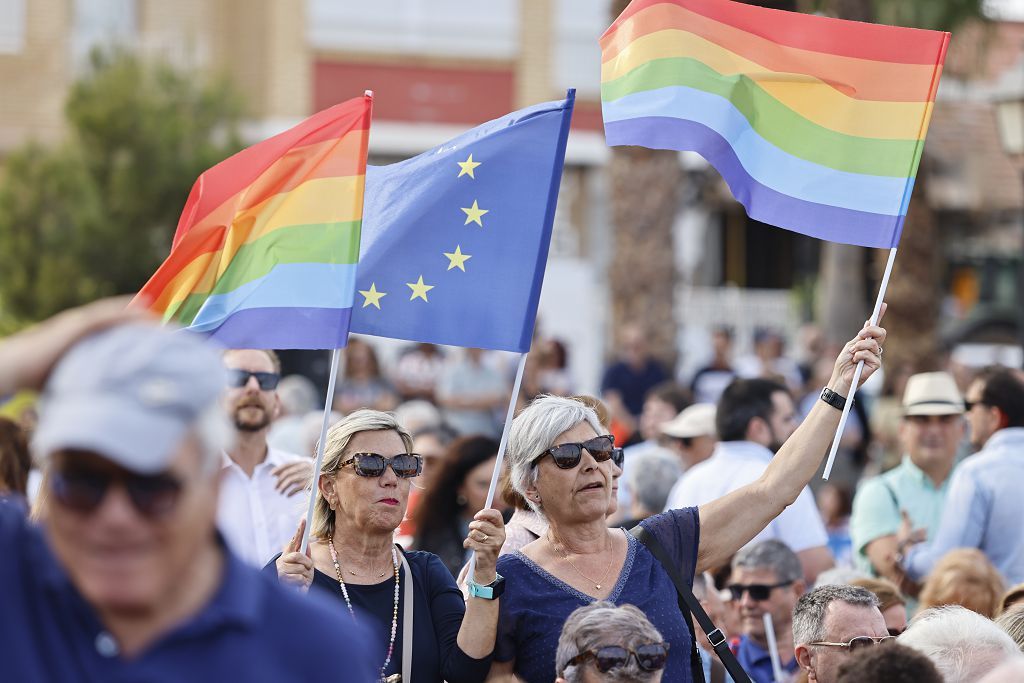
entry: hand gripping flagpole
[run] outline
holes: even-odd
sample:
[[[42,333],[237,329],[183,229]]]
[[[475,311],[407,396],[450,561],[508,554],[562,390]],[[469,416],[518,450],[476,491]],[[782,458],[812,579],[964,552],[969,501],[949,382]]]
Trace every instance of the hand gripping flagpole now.
[[[847,398],[823,473],[823,479],[828,480],[832,469],[839,445],[853,402],[853,398],[858,386],[864,365],[864,361],[860,361],[855,369],[851,385],[850,394]],[[890,251],[878,294],[870,321],[870,325],[877,325],[883,301],[887,288],[897,251],[895,246]]]
[[[306,522],[299,552],[305,554],[308,546],[310,536],[319,477],[324,455],[326,435],[328,429],[334,393],[340,353],[340,349],[333,349],[326,399],[323,418],[319,436],[306,517]]]
[[[520,356],[507,412],[500,440],[494,468],[484,507],[486,509],[492,507],[497,484],[503,471],[503,464],[511,423],[513,419],[519,395],[528,352],[522,352]],[[466,580],[473,581],[476,564],[476,552],[474,551],[470,560]]]

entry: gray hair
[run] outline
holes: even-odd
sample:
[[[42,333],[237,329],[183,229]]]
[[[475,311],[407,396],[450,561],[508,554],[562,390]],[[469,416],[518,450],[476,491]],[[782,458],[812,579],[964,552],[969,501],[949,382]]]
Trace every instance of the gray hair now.
[[[783,542],[773,539],[746,546],[736,553],[732,562],[732,569],[770,569],[774,572],[777,582],[796,581],[803,578],[803,570],[798,556]]]
[[[582,680],[582,671],[585,664],[568,666],[568,662],[582,652],[609,645],[616,645],[632,649],[642,644],[664,641],[663,637],[647,618],[641,610],[630,604],[619,606],[607,601],[596,601],[572,612],[564,623],[557,646],[555,675],[564,677],[568,683],[578,683]],[[604,675],[601,680],[640,683],[654,679],[657,672],[646,672],[638,668],[635,658],[631,658],[627,666],[612,670]]]
[[[937,667],[947,683],[969,683],[974,682],[1009,658],[1020,654],[1017,644],[992,621],[959,605],[950,605],[923,610],[914,618],[909,628],[898,638],[898,642],[926,655]]]
[[[631,458],[628,469],[625,474],[627,485],[634,499],[648,512],[652,514],[663,511],[667,502],[671,490],[683,472],[678,457],[661,448],[657,450],[647,451]]]
[[[404,429],[392,414],[374,410],[362,409],[350,414],[332,426],[327,433],[323,461],[319,472],[320,476],[333,474],[339,469],[349,443],[356,434],[366,431],[394,431],[402,440],[407,452],[413,452],[413,440],[408,431]],[[315,501],[311,537],[324,539],[333,537],[335,523],[334,514],[318,486],[314,483]]]
[[[1010,636],[1017,644],[1019,649],[1024,653],[1024,605],[1018,604],[1005,611],[995,619],[995,624]]]
[[[800,597],[795,607],[792,622],[794,646],[805,645],[809,643],[822,640],[826,637],[825,620],[828,608],[833,601],[840,601],[852,605],[867,608],[879,608],[878,597],[866,589],[858,586],[831,584],[816,588]]]
[[[418,399],[404,402],[396,407],[394,413],[399,422],[404,425],[412,434],[417,435],[421,430],[440,427],[443,421],[440,410],[429,401]]]
[[[691,590],[694,596],[700,601],[705,599],[709,591],[716,590],[714,582],[708,572],[702,573],[695,573]]]
[[[541,395],[519,413],[511,425],[506,453],[511,472],[510,476],[513,489],[523,497],[535,512],[543,514],[539,506],[526,496],[526,490],[536,482],[537,469],[531,466],[534,460],[547,449],[551,447],[558,436],[582,423],[589,424],[598,435],[606,433],[593,409],[574,399],[548,395]]]
[[[319,395],[316,386],[311,380],[304,376],[296,374],[292,374],[282,378],[279,383],[277,391],[284,413],[288,415],[301,415],[317,409],[319,401]]]

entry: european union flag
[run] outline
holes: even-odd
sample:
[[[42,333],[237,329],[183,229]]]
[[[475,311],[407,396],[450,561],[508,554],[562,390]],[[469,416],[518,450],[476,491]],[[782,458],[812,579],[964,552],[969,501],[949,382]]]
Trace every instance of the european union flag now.
[[[491,121],[416,157],[384,167],[367,167],[360,257],[356,277],[357,293],[352,316],[351,332],[450,345],[526,352],[530,345],[546,262],[575,93],[570,89],[565,100],[536,105]]]

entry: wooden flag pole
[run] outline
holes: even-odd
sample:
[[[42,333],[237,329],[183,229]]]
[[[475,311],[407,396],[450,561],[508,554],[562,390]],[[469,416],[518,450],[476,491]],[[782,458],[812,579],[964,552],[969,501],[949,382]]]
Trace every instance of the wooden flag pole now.
[[[492,507],[497,484],[503,470],[503,464],[511,423],[515,414],[515,409],[520,391],[528,352],[522,352],[520,356],[507,412],[500,440],[494,468],[484,508]],[[469,562],[469,568],[466,576],[468,581],[472,581],[474,575],[476,560],[475,550]]]
[[[320,434],[317,444],[317,449],[307,510],[305,527],[299,552],[305,554],[308,546],[312,523],[320,470],[324,456],[326,434],[328,430],[340,353],[340,349],[333,349],[326,399]]]
[[[853,399],[859,383],[863,368],[865,362],[861,361],[856,366],[851,386],[850,394],[847,398],[823,473],[823,479],[828,480],[830,476],[841,438],[853,403]],[[885,268],[879,291],[870,320],[870,325],[877,325],[884,297],[890,277],[897,251],[895,247],[890,249],[889,257]]]

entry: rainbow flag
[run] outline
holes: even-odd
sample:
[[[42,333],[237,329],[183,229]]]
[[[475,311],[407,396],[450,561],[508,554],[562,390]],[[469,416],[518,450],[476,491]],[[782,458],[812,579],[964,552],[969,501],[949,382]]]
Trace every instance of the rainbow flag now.
[[[348,334],[358,257],[372,97],[371,93],[319,112],[293,128],[246,149],[205,171],[194,184],[177,227],[170,255],[140,292],[165,320],[208,335],[229,348],[330,349],[344,346]]]
[[[633,0],[602,37],[602,105],[607,144],[697,151],[717,169],[753,219],[826,240],[872,247],[893,247],[898,243],[919,163],[950,36],[946,33],[861,23],[769,9],[723,0]]]

